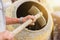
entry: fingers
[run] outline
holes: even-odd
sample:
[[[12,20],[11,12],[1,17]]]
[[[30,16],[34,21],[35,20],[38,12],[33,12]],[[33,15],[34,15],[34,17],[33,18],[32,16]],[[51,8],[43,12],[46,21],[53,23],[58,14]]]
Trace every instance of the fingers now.
[[[32,23],[29,25],[35,25],[34,21],[35,22],[36,21],[35,16],[31,15],[29,15],[25,17],[24,16],[23,20],[26,21],[29,19],[32,19]]]
[[[28,16],[21,18],[20,16],[20,23],[23,23],[30,19],[32,19],[32,23],[29,25],[36,25],[34,23],[36,20],[35,16],[31,15],[28,15]]]
[[[37,21],[36,20],[34,16],[33,15],[29,15],[25,17],[26,20],[31,19],[32,19],[33,22]]]
[[[5,31],[4,34],[4,36],[3,36],[5,40],[14,40],[12,33],[8,31]]]
[[[13,36],[10,32],[10,34],[8,34],[7,39],[10,40],[14,40]]]

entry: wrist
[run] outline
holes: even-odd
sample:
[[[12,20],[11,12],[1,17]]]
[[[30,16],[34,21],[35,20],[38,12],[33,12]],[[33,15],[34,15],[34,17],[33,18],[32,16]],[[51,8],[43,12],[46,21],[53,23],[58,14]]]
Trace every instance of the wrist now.
[[[23,21],[24,17],[21,17],[20,16],[19,21],[21,24],[25,21]]]

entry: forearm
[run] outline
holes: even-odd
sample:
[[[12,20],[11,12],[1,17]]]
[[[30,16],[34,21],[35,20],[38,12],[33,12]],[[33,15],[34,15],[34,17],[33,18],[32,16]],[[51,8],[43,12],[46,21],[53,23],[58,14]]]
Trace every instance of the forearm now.
[[[34,16],[29,15],[25,17],[16,18],[12,18],[6,17],[6,23],[7,25],[11,24],[15,24],[20,23],[20,24],[25,22],[29,19],[33,19],[32,20],[34,23],[35,21],[36,20]]]
[[[12,18],[6,17],[6,23],[7,25],[11,24],[15,24],[19,23],[20,19],[19,21],[19,18]]]

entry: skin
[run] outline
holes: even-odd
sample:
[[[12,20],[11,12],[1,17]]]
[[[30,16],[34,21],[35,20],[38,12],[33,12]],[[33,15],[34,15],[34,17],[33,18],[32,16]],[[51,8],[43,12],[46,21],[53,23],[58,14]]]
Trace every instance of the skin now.
[[[1,32],[0,33],[0,40],[14,40],[13,34],[10,33],[12,32],[10,32],[6,30],[7,31]]]
[[[0,40],[14,40],[13,34],[12,34],[8,31],[7,30],[3,32],[0,32]],[[19,18],[14,18],[6,17],[6,23],[7,25],[14,24],[19,24],[20,22]],[[29,15],[25,17],[23,17],[22,21],[23,23],[27,21],[28,19],[32,19],[33,22],[31,24],[35,22],[36,20],[34,16]]]
[[[12,32],[10,32],[6,30],[7,31],[1,32],[0,33],[0,40],[14,40],[13,34],[10,33]],[[6,17],[6,25],[15,24],[19,24],[20,22],[19,18],[14,18]],[[32,19],[33,22],[30,24],[34,25],[34,22],[37,20],[33,17],[35,16],[27,15],[29,16],[24,17],[22,21],[23,21],[23,23],[29,19]],[[12,2],[15,2],[17,0],[12,0]]]
[[[6,17],[6,23],[7,25],[14,24],[19,24],[20,22],[20,18],[12,18]],[[32,21],[33,24],[36,20],[34,16],[29,15],[25,17],[23,17],[22,21],[23,23],[29,19],[32,19],[33,23]]]

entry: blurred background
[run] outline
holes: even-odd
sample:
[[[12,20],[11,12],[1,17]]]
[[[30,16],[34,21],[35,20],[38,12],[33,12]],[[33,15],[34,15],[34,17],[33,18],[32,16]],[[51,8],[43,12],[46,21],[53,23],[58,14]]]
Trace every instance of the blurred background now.
[[[54,23],[54,30],[52,34],[52,40],[60,40],[60,0],[34,0],[42,3],[49,9],[50,14],[51,13]],[[10,6],[9,5],[17,1],[19,0],[8,0],[10,1],[6,0],[5,0],[6,4],[8,1],[8,4],[5,5],[5,8],[7,8],[7,6],[6,5]],[[25,0],[23,0],[23,1],[24,1]]]

